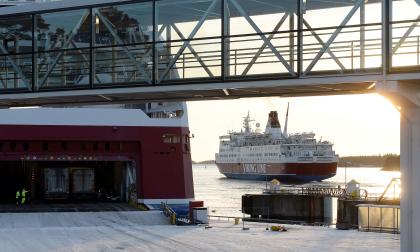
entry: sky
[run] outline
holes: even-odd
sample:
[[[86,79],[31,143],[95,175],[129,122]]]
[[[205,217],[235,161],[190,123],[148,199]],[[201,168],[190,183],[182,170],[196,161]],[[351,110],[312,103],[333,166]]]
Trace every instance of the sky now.
[[[191,141],[192,153],[192,160],[197,161],[212,160],[218,150],[219,136],[225,134],[230,130],[240,131],[242,124],[242,119],[248,112],[255,121],[253,125],[254,129],[256,122],[260,123],[260,128],[264,131],[269,112],[273,110],[278,111],[282,129],[284,125],[284,119],[288,101],[290,105],[288,133],[294,133],[311,131],[316,134],[316,138],[330,141],[334,143],[334,149],[339,156],[359,155],[370,155],[394,153],[399,154],[399,136],[400,123],[398,110],[385,98],[377,94],[366,94],[364,95],[352,95],[285,98],[272,97],[266,98],[253,98],[217,101],[202,101],[188,102],[188,113],[190,130],[194,137]]]

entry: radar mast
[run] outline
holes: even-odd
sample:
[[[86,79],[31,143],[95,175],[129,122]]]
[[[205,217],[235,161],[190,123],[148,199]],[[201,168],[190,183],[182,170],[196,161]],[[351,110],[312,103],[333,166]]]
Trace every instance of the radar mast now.
[[[245,131],[245,133],[251,133],[251,127],[250,123],[253,121],[255,121],[250,118],[250,114],[248,110],[248,113],[246,117],[243,117],[243,127]]]

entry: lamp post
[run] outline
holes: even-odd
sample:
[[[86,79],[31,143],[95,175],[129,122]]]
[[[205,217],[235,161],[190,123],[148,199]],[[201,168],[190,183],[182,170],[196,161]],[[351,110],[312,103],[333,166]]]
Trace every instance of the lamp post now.
[[[345,162],[345,168],[344,166],[345,170],[345,188],[347,184],[347,167],[349,163],[350,162]]]

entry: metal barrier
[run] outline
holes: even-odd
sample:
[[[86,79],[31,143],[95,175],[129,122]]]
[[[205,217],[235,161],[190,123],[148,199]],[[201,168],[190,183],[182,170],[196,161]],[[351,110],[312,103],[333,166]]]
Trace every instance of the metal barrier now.
[[[398,234],[400,233],[400,205],[385,205],[363,204],[359,204],[358,209],[359,231],[376,232],[384,232]]]
[[[301,195],[319,196],[330,197],[342,197],[346,196],[346,191],[347,190],[336,187],[315,187],[311,186],[309,187],[283,187],[279,189],[275,190],[269,189],[265,189],[264,188],[263,193],[272,194],[280,194]]]
[[[172,225],[176,225],[177,223],[177,215],[174,210],[167,205],[166,203],[162,202],[161,205],[161,209],[165,216],[169,217],[170,223]]]

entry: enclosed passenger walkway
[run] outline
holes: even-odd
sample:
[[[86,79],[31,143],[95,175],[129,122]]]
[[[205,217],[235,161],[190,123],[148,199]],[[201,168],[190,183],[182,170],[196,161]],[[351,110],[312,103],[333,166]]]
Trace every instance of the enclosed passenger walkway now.
[[[420,6],[418,0],[361,0],[311,1],[297,0],[280,1],[274,0],[153,0],[147,1],[77,0],[52,2],[44,4],[26,5],[0,9],[0,100],[1,106],[105,102],[123,102],[143,100],[183,99],[187,100],[279,95],[283,96],[318,95],[371,92],[376,81],[419,79],[420,61]]]

